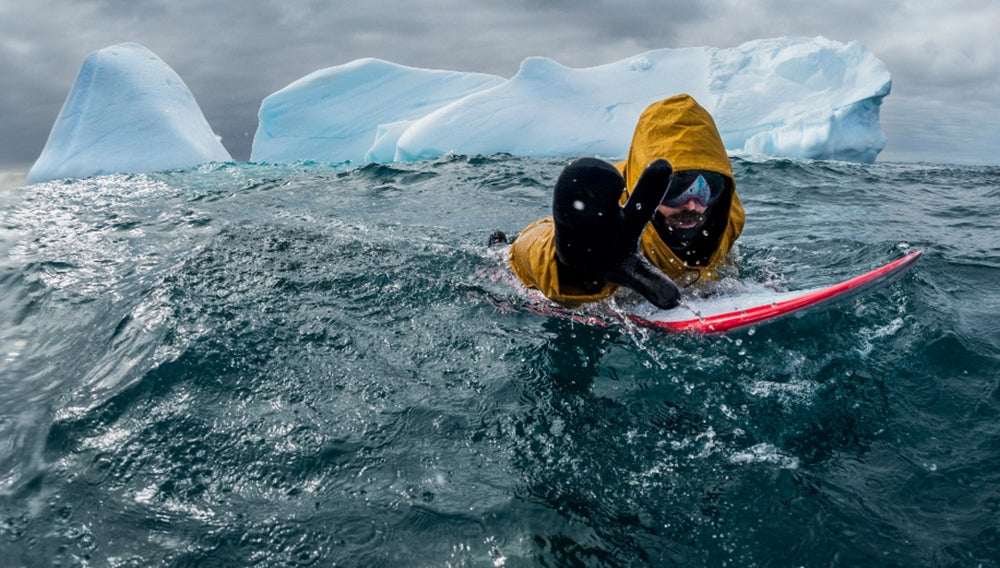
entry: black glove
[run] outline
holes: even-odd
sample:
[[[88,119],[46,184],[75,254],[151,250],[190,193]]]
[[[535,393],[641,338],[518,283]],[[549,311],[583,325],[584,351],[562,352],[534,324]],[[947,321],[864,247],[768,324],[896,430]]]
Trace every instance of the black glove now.
[[[590,281],[609,282],[633,289],[659,308],[670,309],[679,303],[680,293],[676,285],[644,257],[639,250],[639,237],[653,215],[669,184],[673,171],[669,162],[662,159],[651,162],[643,172],[625,206],[619,207],[619,199],[625,188],[625,181],[614,166],[596,158],[582,158],[571,163],[564,169],[556,183],[553,201],[557,260],[575,277]]]

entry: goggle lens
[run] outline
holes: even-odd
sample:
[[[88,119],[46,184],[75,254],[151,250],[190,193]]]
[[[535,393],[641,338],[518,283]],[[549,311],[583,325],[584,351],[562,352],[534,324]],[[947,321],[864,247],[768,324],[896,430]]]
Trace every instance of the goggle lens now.
[[[674,208],[681,206],[691,200],[697,201],[701,206],[706,207],[715,202],[721,195],[725,187],[725,178],[720,174],[709,172],[689,171],[687,172],[675,172],[661,204]]]

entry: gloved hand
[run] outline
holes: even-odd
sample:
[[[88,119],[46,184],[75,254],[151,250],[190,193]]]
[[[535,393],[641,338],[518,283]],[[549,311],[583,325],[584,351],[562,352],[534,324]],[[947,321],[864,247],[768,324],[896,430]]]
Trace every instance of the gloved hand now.
[[[577,275],[593,281],[608,282],[631,288],[658,307],[668,310],[679,303],[680,293],[676,285],[644,257],[639,249],[639,238],[667,190],[673,171],[669,162],[662,159],[651,162],[643,172],[625,206],[619,207],[619,199],[625,188],[625,180],[611,164],[595,158],[582,158],[570,163],[562,172],[556,183],[553,202],[557,259]]]

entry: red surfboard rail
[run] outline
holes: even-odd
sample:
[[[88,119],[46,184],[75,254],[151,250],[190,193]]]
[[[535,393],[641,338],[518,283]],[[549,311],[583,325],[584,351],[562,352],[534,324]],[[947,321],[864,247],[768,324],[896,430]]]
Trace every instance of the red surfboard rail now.
[[[904,275],[923,254],[921,249],[869,272],[842,282],[810,291],[804,291],[801,295],[785,300],[730,312],[689,319],[664,321],[631,314],[629,318],[642,325],[654,327],[673,332],[686,332],[700,334],[720,333],[739,329],[794,313],[801,310],[843,300],[872,288],[886,284]]]

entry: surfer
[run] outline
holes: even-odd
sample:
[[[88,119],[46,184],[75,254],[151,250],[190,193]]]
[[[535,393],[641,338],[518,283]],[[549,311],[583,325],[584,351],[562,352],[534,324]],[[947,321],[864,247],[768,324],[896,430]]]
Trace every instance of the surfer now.
[[[633,289],[659,308],[676,307],[680,298],[678,285],[687,286],[701,279],[714,280],[744,226],[744,211],[736,193],[731,164],[712,116],[686,93],[651,104],[639,118],[627,159],[615,165],[595,158],[581,158],[567,165],[555,184],[552,215],[527,226],[516,238],[510,247],[510,262],[516,276],[528,287],[538,289],[553,301],[569,306],[605,299],[622,286]]]

